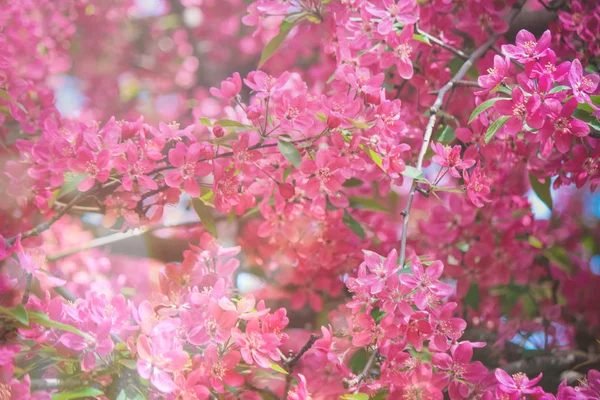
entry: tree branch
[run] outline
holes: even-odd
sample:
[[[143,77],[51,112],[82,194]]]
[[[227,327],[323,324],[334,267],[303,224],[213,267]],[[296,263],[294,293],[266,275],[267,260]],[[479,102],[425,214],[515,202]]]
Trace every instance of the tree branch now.
[[[150,232],[167,228],[174,228],[201,224],[201,221],[196,220],[194,221],[188,221],[176,224],[164,224],[153,226],[149,226],[137,228],[124,232],[119,232],[106,236],[95,238],[82,245],[61,251],[47,256],[47,260],[52,262],[79,252],[107,245],[134,237],[143,235]]]
[[[83,200],[99,192],[104,189],[111,188],[119,183],[118,181],[112,181],[105,185],[101,185],[86,192],[80,192],[67,204],[53,216],[50,220],[46,221],[27,231],[13,237],[4,240],[9,246],[13,244],[19,235],[23,239],[33,236],[37,236],[47,230],[56,222],[69,212],[69,210]]]
[[[415,32],[429,39],[430,42],[432,42],[446,50],[461,58],[466,59],[470,57],[461,50],[447,44],[440,39],[426,32],[421,30],[416,24],[415,26]]]
[[[284,389],[283,395],[283,399],[285,400],[287,399],[289,390],[291,385],[293,369],[298,362],[305,353],[311,349],[314,344],[321,336],[312,333],[309,339],[296,355],[284,363],[289,374],[286,377],[286,383]]]

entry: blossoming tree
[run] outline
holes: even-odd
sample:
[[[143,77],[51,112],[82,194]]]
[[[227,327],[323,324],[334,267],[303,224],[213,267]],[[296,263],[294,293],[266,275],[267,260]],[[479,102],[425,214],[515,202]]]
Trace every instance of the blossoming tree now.
[[[600,182],[600,74],[600,3],[589,1],[459,0],[257,0],[248,4],[238,0],[103,1],[87,0],[6,0],[0,3],[0,308],[0,399],[414,399],[600,399],[600,322],[599,225],[585,207]],[[137,237],[150,243],[144,254],[130,246]],[[550,210],[546,219],[535,213],[533,205]],[[63,105],[65,98],[76,103],[77,114]],[[75,81],[77,95],[64,95]]]

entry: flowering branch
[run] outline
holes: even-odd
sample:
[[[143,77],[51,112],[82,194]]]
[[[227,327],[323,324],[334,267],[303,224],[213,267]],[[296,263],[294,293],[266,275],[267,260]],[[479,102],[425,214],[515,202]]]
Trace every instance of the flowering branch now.
[[[423,141],[417,161],[416,169],[421,171],[425,155],[428,148],[436,121],[437,115],[443,104],[444,97],[447,92],[454,87],[457,82],[462,80],[473,64],[491,48],[501,35],[496,33],[491,36],[484,44],[474,51],[457,72],[440,90],[435,101],[430,109],[430,116],[425,131]],[[414,178],[409,194],[403,216],[403,223],[400,256],[400,265],[403,266],[406,259],[406,247],[409,217],[414,195],[417,189],[418,182]],[[512,23],[521,10],[526,1],[521,0],[514,5],[507,19],[509,25]]]
[[[9,245],[13,244],[19,236],[23,239],[33,236],[37,236],[47,230],[56,222],[69,212],[69,210],[83,200],[99,192],[103,189],[112,188],[112,187],[116,188],[118,183],[116,180],[103,186],[100,186],[87,192],[80,192],[67,204],[50,219],[25,232],[10,238],[4,240]]]

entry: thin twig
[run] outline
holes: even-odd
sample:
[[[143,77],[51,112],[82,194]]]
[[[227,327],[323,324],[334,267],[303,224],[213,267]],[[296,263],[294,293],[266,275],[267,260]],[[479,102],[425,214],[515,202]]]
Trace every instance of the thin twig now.
[[[8,245],[12,245],[19,236],[23,239],[38,235],[49,229],[52,225],[68,213],[71,208],[81,201],[105,189],[116,189],[118,182],[116,181],[112,181],[105,185],[101,185],[86,192],[80,192],[67,204],[53,216],[50,220],[46,221],[27,231],[13,237],[4,240]]]
[[[453,77],[440,90],[433,105],[430,107],[430,116],[425,131],[423,141],[417,161],[416,169],[421,171],[425,155],[429,145],[436,122],[437,115],[443,104],[443,100],[446,93],[455,86],[457,82],[462,80],[473,64],[491,48],[501,35],[499,34],[493,34],[485,43],[473,52]],[[403,266],[406,260],[406,248],[409,218],[413,200],[417,187],[418,182],[414,178],[407,200],[403,222],[403,228],[401,241],[400,260],[400,265]],[[507,19],[508,24],[511,25],[523,6],[525,0],[521,0],[514,5]]]
[[[421,30],[417,25],[415,28],[415,32],[429,39],[429,41],[434,43],[437,45],[459,57],[468,60],[469,56],[461,50],[447,44],[440,39],[426,32]]]
[[[519,62],[514,59],[510,59],[513,64],[522,70],[526,69],[525,68],[523,64]],[[492,50],[500,55],[504,55],[504,53],[495,45],[491,47]]]
[[[27,273],[25,291],[22,298],[22,304],[25,305],[27,304],[29,299],[31,288],[33,277],[32,273]]]
[[[286,383],[284,389],[283,396],[283,400],[287,399],[291,384],[293,368],[294,368],[304,354],[309,351],[314,344],[321,336],[312,333],[309,339],[296,355],[284,363],[289,374],[286,377]]]
[[[350,388],[356,386],[357,386],[357,391],[360,384],[367,376],[368,375],[372,365],[379,353],[379,350],[375,350],[371,355],[366,364],[362,372],[353,379],[348,382],[348,387]]]
[[[454,83],[454,87],[460,86],[476,88],[481,88],[479,84],[474,81],[460,80]],[[435,90],[437,91],[432,91],[428,94],[435,95],[439,94],[439,90]]]

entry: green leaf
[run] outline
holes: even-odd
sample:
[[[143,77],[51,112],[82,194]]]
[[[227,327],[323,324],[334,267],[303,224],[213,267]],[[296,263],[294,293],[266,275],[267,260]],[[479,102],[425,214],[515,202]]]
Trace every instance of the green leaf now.
[[[212,212],[211,207],[207,206],[203,200],[199,198],[192,198],[192,205],[203,225],[207,230],[213,237],[217,238],[218,236],[216,228],[214,216]]]
[[[406,267],[405,267],[399,270],[398,271],[398,275],[407,274],[411,275],[412,277],[413,273],[412,270],[410,266]]]
[[[284,182],[288,179],[287,178],[291,172],[293,168],[294,167],[288,167],[284,169],[283,172],[282,182]]]
[[[365,239],[365,232],[360,223],[349,214],[347,210],[344,210],[344,215],[342,219],[343,223],[354,233],[360,238],[363,240]]]
[[[428,37],[420,34],[413,34],[413,39],[431,46],[431,43]]]
[[[537,314],[538,308],[531,295],[527,295],[522,298],[523,309],[525,313],[526,316],[531,319],[532,318]]]
[[[215,198],[214,192],[210,189],[203,187],[201,189],[201,194],[199,198],[206,205],[212,207],[214,207],[214,196]]]
[[[372,211],[376,211],[389,212],[389,209],[378,202],[373,198],[368,197],[368,198],[353,196],[349,197],[349,203],[351,208],[358,208]]]
[[[243,124],[237,121],[225,119],[221,119],[223,120],[219,120],[215,121],[214,125],[220,125],[224,127],[248,128],[253,129],[253,127],[252,126]]]
[[[367,129],[371,127],[366,123],[362,121],[358,121],[348,118],[348,120],[355,128],[362,129]]]
[[[199,119],[200,123],[201,123],[206,126],[213,126],[213,125],[208,118],[202,117],[200,118]]]
[[[298,24],[303,18],[301,17],[291,21],[283,20],[280,26],[279,33],[267,44],[263,50],[259,63],[258,68],[261,68],[272,56],[278,49],[285,40],[288,35],[294,26]]]
[[[545,179],[544,183],[540,183],[540,182],[532,173],[529,176],[530,183],[533,190],[541,201],[551,210],[553,206],[553,202],[550,189],[551,182],[549,177]]]
[[[464,304],[471,307],[475,310],[478,310],[479,304],[480,303],[479,288],[478,284],[474,283],[471,283],[469,290],[465,296],[464,299]]]
[[[437,186],[432,189],[432,192],[442,192],[459,193],[463,193],[464,191],[464,190],[460,188],[446,187],[441,187]]]
[[[351,359],[350,362],[350,367],[351,369],[354,374],[359,374],[364,368],[367,362],[367,353],[365,349],[361,348],[353,354]]]
[[[271,362],[271,369],[278,372],[283,374],[288,375],[289,373],[279,365],[273,362]]]
[[[447,144],[453,141],[456,137],[454,128],[448,125],[444,125],[446,126],[439,126],[437,138],[438,142],[445,144]]]
[[[53,328],[58,329],[76,334],[81,336],[89,340],[94,340],[90,335],[70,325],[64,324],[50,319],[49,316],[42,312],[38,311],[29,310],[28,313],[30,322],[40,325]]]
[[[414,167],[410,166],[406,166],[405,171],[402,172],[402,175],[410,178],[418,180],[425,179],[425,177],[423,174],[423,172]]]
[[[27,113],[27,111],[22,104],[13,100],[9,94],[9,93],[4,90],[0,89],[0,98],[2,98],[14,104],[24,112]]]
[[[548,92],[550,94],[557,93],[562,91],[569,90],[572,88],[568,86],[556,86]]]
[[[361,180],[356,178],[349,178],[343,183],[343,187],[352,188],[360,187],[365,183]]]
[[[594,111],[592,109],[588,104],[582,102],[578,107],[573,113],[573,117],[587,123],[590,128],[595,131],[600,131],[600,121],[593,114]]]
[[[512,93],[511,89],[506,87],[503,85],[499,85],[490,91],[490,93],[494,93],[499,92],[509,95],[509,96],[513,94]]]
[[[371,312],[371,317],[376,321],[374,322],[379,323],[387,314],[388,313],[376,307]]]
[[[278,144],[278,148],[282,155],[293,165],[297,168],[299,168],[302,160],[300,153],[293,143],[284,141],[279,139]]]
[[[125,389],[122,389],[116,399],[117,400],[145,400],[145,396],[144,396],[140,393],[136,392],[136,388],[134,387],[129,387]]]
[[[327,121],[327,117],[323,114],[322,113],[318,113],[317,112],[316,117],[323,122],[326,122]]]
[[[383,166],[381,157],[376,152],[369,148],[361,144],[362,145],[358,145],[366,152],[376,165],[378,165],[383,170]]]
[[[18,322],[26,326],[29,326],[28,312],[27,311],[22,304],[20,304],[12,308],[0,307],[0,313],[7,315],[13,318]]]
[[[120,359],[119,362],[121,364],[127,368],[132,370],[136,370],[137,368],[137,363],[135,360],[125,359]]]
[[[566,272],[572,272],[572,264],[567,252],[564,247],[556,246],[552,246],[554,247],[549,248],[544,251],[544,255],[558,267],[562,270]]]
[[[94,388],[79,388],[81,389],[76,389],[68,391],[52,394],[52,400],[64,400],[79,399],[88,397],[101,396],[105,393],[98,389]]]
[[[502,116],[491,124],[488,129],[485,136],[485,142],[488,144],[498,131],[506,122],[509,118],[509,116]]]
[[[494,97],[496,98],[489,99],[485,101],[475,108],[470,117],[468,122],[469,124],[482,113],[494,105],[497,101],[504,100],[510,100],[509,98],[499,97]]]
[[[539,249],[543,248],[543,244],[540,240],[533,236],[529,236],[528,239],[528,243],[533,247]]]
[[[76,174],[68,173],[65,177],[63,186],[59,190],[57,196],[56,194],[56,199],[59,199],[68,194],[76,190],[79,184],[88,174]]]
[[[340,399],[347,400],[369,400],[369,395],[364,393],[356,393],[352,394],[345,394],[340,397]]]

